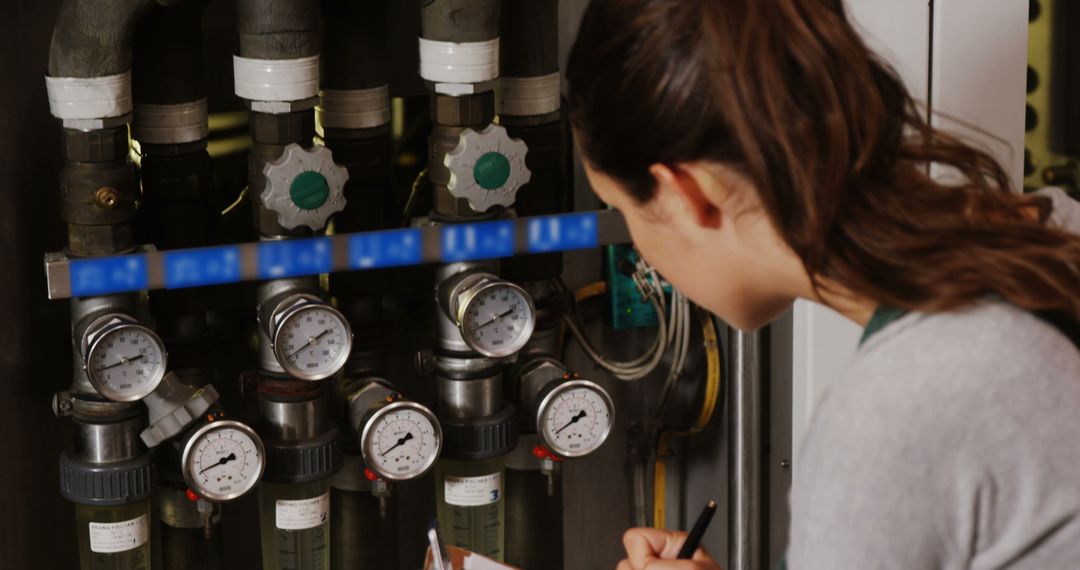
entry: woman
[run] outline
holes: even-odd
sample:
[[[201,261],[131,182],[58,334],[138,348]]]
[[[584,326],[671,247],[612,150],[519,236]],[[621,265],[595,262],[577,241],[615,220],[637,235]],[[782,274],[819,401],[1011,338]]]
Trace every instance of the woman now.
[[[1080,353],[1074,343],[1080,311],[1080,236],[1080,208],[1059,190],[1043,197],[1014,194],[1005,172],[989,155],[931,127],[893,71],[869,50],[846,18],[841,0],[592,0],[567,66],[572,122],[592,186],[600,198],[623,212],[641,253],[690,298],[742,330],[764,326],[800,297],[829,305],[867,329],[850,373],[820,404],[795,463],[788,567],[795,570],[970,568],[1051,569],[1080,567]],[[683,536],[636,528],[624,536],[628,556],[619,570],[714,569],[717,563],[699,549],[693,561],[672,561]],[[951,172],[946,181],[927,175],[932,162]]]

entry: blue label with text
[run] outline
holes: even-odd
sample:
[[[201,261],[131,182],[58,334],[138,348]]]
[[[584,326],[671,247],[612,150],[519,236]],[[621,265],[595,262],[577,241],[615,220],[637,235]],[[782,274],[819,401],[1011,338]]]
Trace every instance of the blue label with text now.
[[[529,219],[527,223],[527,252],[532,253],[542,253],[580,249],[587,249],[597,247],[599,241],[598,234],[598,221],[595,213],[584,213],[563,215]]]
[[[451,262],[498,258],[512,256],[514,252],[514,221],[500,221],[447,225],[442,230],[442,257],[444,262]]]
[[[145,255],[137,254],[109,258],[72,260],[70,264],[71,296],[80,297],[141,290],[148,287],[148,275]]]
[[[332,269],[331,243],[328,238],[301,239],[259,243],[259,277],[263,279],[271,279],[327,273]]]
[[[240,280],[240,259],[239,246],[224,246],[163,253],[165,288],[185,288],[236,282]]]
[[[351,269],[367,269],[413,265],[420,263],[422,256],[422,245],[421,233],[419,229],[405,229],[354,235],[349,238],[349,261]]]

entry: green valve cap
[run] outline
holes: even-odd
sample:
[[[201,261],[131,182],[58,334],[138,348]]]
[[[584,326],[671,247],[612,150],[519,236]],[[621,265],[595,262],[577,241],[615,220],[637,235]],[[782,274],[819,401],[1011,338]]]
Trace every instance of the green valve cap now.
[[[510,161],[502,154],[498,152],[488,152],[480,157],[477,161],[473,171],[474,177],[477,183],[486,190],[495,190],[503,187],[508,180],[511,174],[511,168]]]
[[[330,189],[327,180],[322,174],[312,171],[305,171],[295,177],[290,188],[290,196],[293,203],[302,210],[316,210],[325,204],[330,194]]]

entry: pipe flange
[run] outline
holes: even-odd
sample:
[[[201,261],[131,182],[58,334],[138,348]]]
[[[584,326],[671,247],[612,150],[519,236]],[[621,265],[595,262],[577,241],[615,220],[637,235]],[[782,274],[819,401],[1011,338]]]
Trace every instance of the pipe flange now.
[[[498,92],[499,115],[507,116],[537,116],[546,115],[558,111],[561,106],[561,74],[557,72],[549,75],[533,77],[501,77]]]
[[[155,471],[151,453],[145,453],[133,459],[111,464],[96,464],[84,462],[76,457],[70,448],[62,453],[59,464],[60,490],[63,497],[72,502],[89,505],[116,506],[128,504],[147,499],[153,494]]]
[[[263,206],[277,214],[279,224],[286,229],[294,229],[303,225],[315,231],[323,228],[332,215],[343,210],[345,206],[344,187],[349,177],[346,168],[334,163],[331,151],[323,146],[316,146],[309,150],[293,143],[286,146],[280,157],[264,166],[263,173],[266,179],[266,187],[260,197]]]
[[[385,85],[369,89],[351,90],[324,90],[320,93],[321,101],[316,110],[317,124],[323,129],[365,129],[378,127],[388,124],[391,118],[389,87]]]
[[[264,440],[267,462],[263,475],[263,480],[276,483],[302,483],[325,479],[336,473],[341,467],[343,460],[341,447],[338,441],[339,429],[334,427],[315,438],[294,441],[280,440]]]
[[[142,144],[154,144],[165,145],[189,143],[207,138],[209,133],[207,99],[175,104],[135,104],[132,137]]]
[[[531,171],[526,167],[527,146],[522,140],[511,138],[504,127],[491,124],[478,132],[468,128],[461,133],[458,145],[444,157],[444,165],[450,170],[450,180],[446,188],[455,197],[467,200],[471,208],[477,212],[484,212],[495,206],[511,207],[514,203],[517,191],[531,180]]]
[[[443,445],[442,456],[451,459],[480,460],[497,457],[509,453],[517,443],[517,433],[513,426],[514,406],[508,405],[497,413],[483,418],[466,419],[438,418],[443,432]]]

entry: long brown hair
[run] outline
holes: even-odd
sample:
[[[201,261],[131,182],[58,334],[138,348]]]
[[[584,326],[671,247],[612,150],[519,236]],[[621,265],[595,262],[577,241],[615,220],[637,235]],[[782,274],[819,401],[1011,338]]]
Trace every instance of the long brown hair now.
[[[990,155],[930,126],[893,70],[869,49],[847,19],[841,0],[593,0],[586,12],[568,64],[570,115],[583,153],[592,166],[620,182],[642,203],[657,191],[648,166],[710,160],[738,170],[753,184],[771,221],[820,287],[825,279],[886,306],[923,311],[951,310],[993,293],[1031,311],[1059,311],[1080,319],[1080,237],[1043,225],[1050,208],[1049,200],[1012,193],[1008,175]],[[932,163],[951,171],[948,181],[935,180],[927,172]]]

